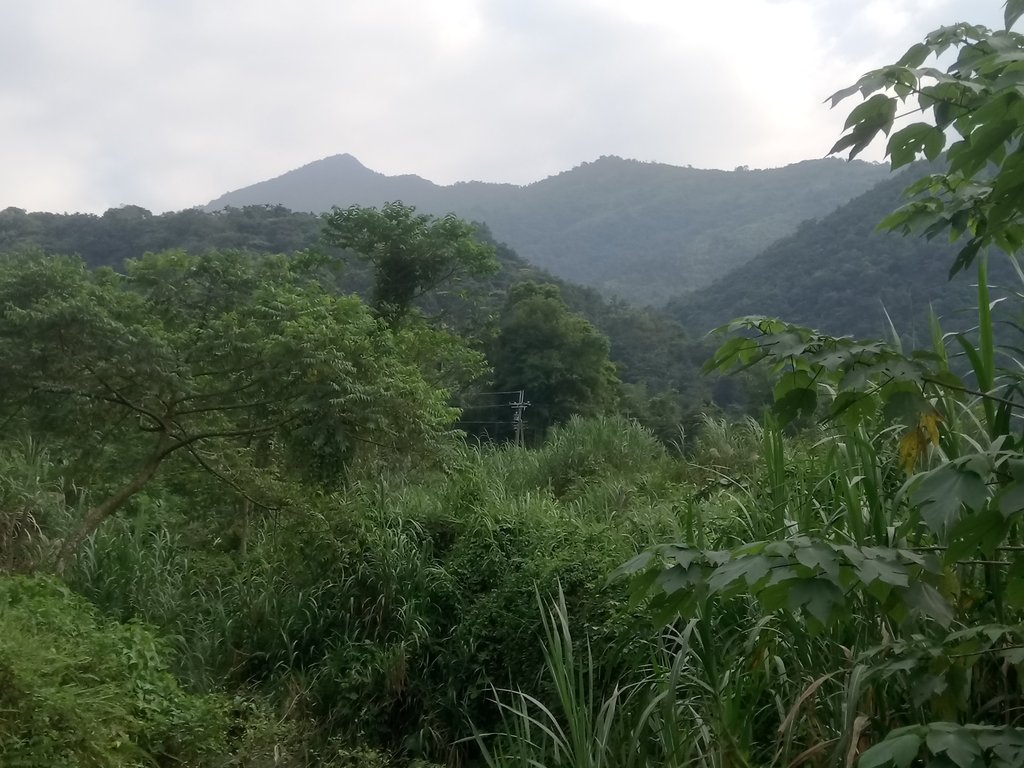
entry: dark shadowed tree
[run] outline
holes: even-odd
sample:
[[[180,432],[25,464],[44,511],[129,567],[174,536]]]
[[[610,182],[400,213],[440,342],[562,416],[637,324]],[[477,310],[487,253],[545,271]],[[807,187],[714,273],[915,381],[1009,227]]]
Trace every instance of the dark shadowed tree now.
[[[325,216],[323,238],[328,244],[352,250],[370,262],[374,268],[373,308],[392,325],[401,320],[418,297],[462,276],[489,274],[498,269],[494,248],[479,241],[474,226],[451,214],[440,218],[416,213],[414,207],[390,201],[380,209],[355,206],[335,210]]]
[[[531,404],[527,416],[531,429],[542,430],[565,421],[574,414],[594,415],[611,411],[617,407],[621,387],[615,366],[609,359],[609,341],[584,317],[569,310],[556,286],[529,282],[513,287],[501,316],[500,327],[489,356],[493,368],[496,387],[500,390],[524,390]]]

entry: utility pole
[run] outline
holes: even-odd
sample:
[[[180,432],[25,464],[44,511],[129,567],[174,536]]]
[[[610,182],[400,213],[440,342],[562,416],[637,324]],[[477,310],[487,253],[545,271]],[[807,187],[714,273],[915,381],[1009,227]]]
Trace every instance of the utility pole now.
[[[516,446],[522,446],[524,442],[524,430],[525,422],[523,418],[524,411],[531,403],[524,400],[525,390],[518,390],[518,399],[509,403],[513,410],[513,423],[515,434]]]

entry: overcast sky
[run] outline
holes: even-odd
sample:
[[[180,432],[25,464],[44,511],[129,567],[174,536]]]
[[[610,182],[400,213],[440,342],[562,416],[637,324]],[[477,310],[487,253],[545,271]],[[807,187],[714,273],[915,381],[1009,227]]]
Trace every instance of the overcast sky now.
[[[414,173],[442,185],[468,179],[526,184],[606,155],[708,168],[773,167],[823,155],[839,134],[846,109],[829,110],[821,101],[868,69],[893,61],[911,44],[937,26],[962,20],[999,26],[1000,0],[294,0],[11,0],[0,5],[0,208],[97,212],[130,202],[158,212],[200,205],[219,195],[333,154],[350,153],[374,170],[389,174]]]

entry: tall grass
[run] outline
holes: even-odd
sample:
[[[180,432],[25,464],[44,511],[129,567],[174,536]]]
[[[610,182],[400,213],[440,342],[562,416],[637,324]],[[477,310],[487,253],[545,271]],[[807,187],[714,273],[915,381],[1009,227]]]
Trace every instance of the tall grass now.
[[[343,494],[305,498],[292,509],[253,520],[245,553],[224,544],[225,537],[212,527],[205,543],[190,518],[204,513],[181,502],[177,516],[155,508],[107,525],[85,546],[70,576],[76,589],[120,619],[141,619],[159,627],[177,650],[175,670],[198,689],[232,684],[274,695],[288,716],[316,719],[325,738],[369,744],[401,755],[457,762],[466,758],[469,719],[482,723],[495,716],[487,701],[487,685],[539,681],[545,660],[536,642],[535,587],[547,591],[560,582],[575,625],[588,627],[596,658],[622,668],[611,649],[636,646],[636,616],[626,602],[622,584],[606,588],[607,575],[626,558],[677,530],[683,474],[649,433],[624,420],[576,421],[553,433],[551,443],[540,448],[467,448],[447,471],[353,477]]]
[[[23,439],[8,445],[0,445],[0,573],[26,573],[46,565],[56,552],[56,540],[68,515],[60,479],[44,448],[31,439]]]

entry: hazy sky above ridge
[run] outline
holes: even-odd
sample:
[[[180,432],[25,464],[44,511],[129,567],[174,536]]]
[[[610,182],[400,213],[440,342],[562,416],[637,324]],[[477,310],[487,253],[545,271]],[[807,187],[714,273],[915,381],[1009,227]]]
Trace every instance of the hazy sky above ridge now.
[[[824,155],[840,133],[849,104],[830,111],[822,101],[869,69],[892,62],[931,29],[959,20],[999,27],[1003,8],[998,0],[406,0],[234,0],[165,2],[130,0],[37,0],[0,5],[0,144],[6,148],[0,180],[0,204],[33,210],[98,212],[123,204],[137,204],[157,212],[190,207],[329,155],[349,152],[372,169],[388,174],[413,173],[441,184],[472,180],[529,183],[606,155],[706,168],[773,167]]]

